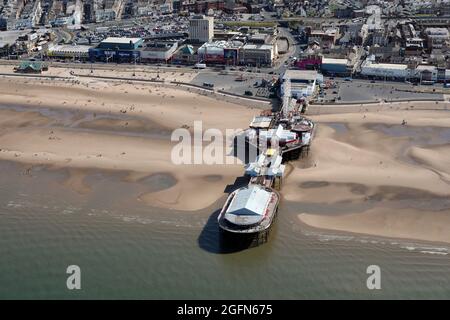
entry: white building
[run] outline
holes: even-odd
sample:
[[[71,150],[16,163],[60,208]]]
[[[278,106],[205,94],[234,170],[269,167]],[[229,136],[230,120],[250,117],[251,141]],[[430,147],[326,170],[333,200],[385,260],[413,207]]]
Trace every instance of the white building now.
[[[412,76],[413,74],[412,70],[408,68],[408,65],[404,64],[400,64],[378,63],[374,62],[368,59],[366,59],[361,65],[361,73],[363,76],[383,78],[389,78],[406,79]]]
[[[370,57],[361,64],[361,75],[369,77],[376,77],[382,79],[389,79],[393,78],[403,80],[415,79],[421,81],[446,81],[450,80],[450,70],[438,68],[432,65],[419,65],[416,67],[412,65],[400,64],[378,63],[373,61]]]
[[[146,61],[162,61],[166,62],[171,59],[178,47],[178,42],[155,42],[153,43],[147,44],[140,54],[141,60]]]
[[[317,80],[319,76],[318,72],[313,70],[286,70],[282,77],[281,88],[281,92],[285,91],[286,82],[289,81],[290,85],[291,97],[298,98],[310,96],[315,92]]]
[[[259,185],[249,185],[248,187],[240,189],[240,190],[231,201],[231,202],[225,213],[225,218],[230,222],[241,225],[249,225],[257,223],[261,221],[270,205],[273,193]]]
[[[214,35],[214,18],[200,15],[193,17],[189,22],[189,38],[201,42],[210,42]]]
[[[89,56],[89,50],[92,46],[82,45],[52,45],[47,51],[47,55],[50,57],[64,58],[87,59]]]

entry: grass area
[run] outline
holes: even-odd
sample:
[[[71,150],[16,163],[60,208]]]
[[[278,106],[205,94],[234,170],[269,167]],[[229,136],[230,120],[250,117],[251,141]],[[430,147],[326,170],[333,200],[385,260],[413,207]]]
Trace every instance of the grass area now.
[[[277,23],[272,21],[228,21],[223,23],[224,25],[232,27],[239,27],[243,26],[256,27],[273,27],[277,25]]]

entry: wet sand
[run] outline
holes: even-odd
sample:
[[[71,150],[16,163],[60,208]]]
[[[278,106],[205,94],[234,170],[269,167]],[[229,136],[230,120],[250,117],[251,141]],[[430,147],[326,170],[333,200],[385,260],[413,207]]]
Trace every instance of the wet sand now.
[[[16,79],[0,79],[0,159],[47,166],[74,169],[66,185],[84,193],[90,191],[83,181],[82,170],[88,168],[107,170],[128,171],[130,176],[149,177],[170,172],[176,182],[165,188],[154,187],[152,192],[140,195],[139,199],[151,205],[171,209],[191,211],[205,208],[221,198],[227,185],[233,183],[236,177],[242,174],[242,165],[235,161],[235,165],[176,165],[171,160],[172,147],[177,143],[170,140],[172,130],[179,128],[187,128],[192,132],[194,121],[202,120],[202,129],[216,128],[224,132],[226,128],[246,128],[249,120],[258,111],[251,108],[221,101],[193,93],[146,84],[123,84],[101,82],[77,84],[59,83],[51,85],[48,81]],[[154,185],[162,182],[154,180]]]
[[[226,195],[227,186],[233,185],[243,171],[242,165],[174,165],[170,157],[173,144],[170,140],[171,131],[182,126],[191,129],[195,120],[203,120],[203,130],[209,128],[226,129],[246,128],[250,120],[259,110],[221,101],[189,92],[147,84],[113,83],[87,80],[73,83],[3,78],[0,82],[0,159],[23,163],[30,167],[43,165],[51,169],[68,169],[68,174],[62,185],[86,196],[91,193],[93,181],[89,177],[89,170],[121,173],[128,184],[146,186],[131,199],[150,206],[179,211],[196,211],[211,207]],[[288,164],[288,174],[282,189],[283,199],[290,203],[303,226],[374,235],[444,242],[449,242],[450,190],[450,119],[448,111],[442,110],[379,110],[317,115],[312,117],[319,125],[309,158]],[[319,203],[322,209],[309,212],[304,209]]]
[[[314,203],[326,205],[326,209],[321,212],[307,212],[298,204],[299,220],[310,227],[396,238],[417,239],[427,241],[450,242],[450,119],[448,111],[413,111],[409,110],[378,113],[322,115],[313,117],[320,125],[310,153],[309,166],[300,170],[294,170],[285,183],[282,192],[287,200],[302,203]],[[340,210],[343,205],[347,208],[347,213]],[[406,125],[401,125],[402,119],[406,119]]]

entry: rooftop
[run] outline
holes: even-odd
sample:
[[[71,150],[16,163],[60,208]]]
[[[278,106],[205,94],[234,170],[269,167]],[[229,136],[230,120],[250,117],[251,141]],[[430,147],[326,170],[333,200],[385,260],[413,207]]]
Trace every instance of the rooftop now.
[[[102,41],[102,43],[108,43],[117,44],[115,43],[124,44],[129,44],[130,42],[134,44],[135,44],[143,39],[139,38],[135,38],[117,37],[109,37]]]
[[[227,213],[235,215],[264,215],[265,210],[272,194],[259,186],[252,185],[247,188],[242,189],[236,194],[231,203],[227,211]]]
[[[268,44],[245,44],[243,47],[243,49],[248,49],[246,50],[253,49],[269,50],[273,49],[273,46]]]
[[[322,60],[322,64],[343,64],[347,65],[348,61],[347,59],[328,58],[323,57]]]
[[[88,53],[91,46],[85,45],[55,45],[48,49],[51,51],[55,51],[74,52],[81,52]]]
[[[367,67],[377,69],[383,69],[400,70],[404,70],[408,68],[409,67],[405,64],[397,64],[379,63],[365,63],[364,62],[363,67]]]
[[[154,43],[148,43],[144,49],[144,51],[160,51],[162,52],[170,50],[174,45],[176,43],[172,42],[158,42]]]
[[[317,71],[313,70],[286,70],[282,77],[284,79],[288,78],[291,79],[295,79],[312,80],[316,80],[318,73]]]

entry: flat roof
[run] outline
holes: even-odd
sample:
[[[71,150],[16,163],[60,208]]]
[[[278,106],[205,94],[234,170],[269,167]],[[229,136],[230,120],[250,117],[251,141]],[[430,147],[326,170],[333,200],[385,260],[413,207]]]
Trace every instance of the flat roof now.
[[[264,215],[266,209],[270,200],[271,192],[268,191],[257,185],[250,185],[249,187],[241,190],[236,194],[231,203],[227,211],[228,214],[239,215]]]
[[[149,47],[145,47],[143,51],[153,51],[164,52],[168,51],[172,49],[172,46],[147,46]]]
[[[267,44],[245,44],[243,47],[243,49],[258,49],[267,50],[271,50],[273,49],[273,45]]]
[[[104,43],[112,43],[129,44],[130,42],[130,41],[134,44],[135,44],[143,39],[141,38],[136,38],[118,37],[108,37],[101,42]]]
[[[426,70],[432,72],[436,70],[436,67],[432,65],[420,65],[415,69],[424,71]]]
[[[318,73],[317,71],[313,70],[286,70],[281,78],[285,79],[287,78],[294,79],[312,80],[316,80]]]
[[[404,70],[408,68],[408,66],[404,64],[396,64],[378,63],[372,63],[364,65],[361,67],[366,67],[378,69],[380,68],[384,69],[399,70]]]
[[[257,33],[250,35],[250,38],[253,39],[265,40],[267,36],[269,35],[260,33]]]
[[[51,47],[50,46],[49,51],[57,51],[76,52],[83,52],[88,53],[90,48],[92,48],[92,46],[84,45],[55,45]]]
[[[326,57],[322,58],[322,63],[337,64],[345,64],[345,66],[348,62],[348,60],[347,59],[331,58],[324,58]]]

